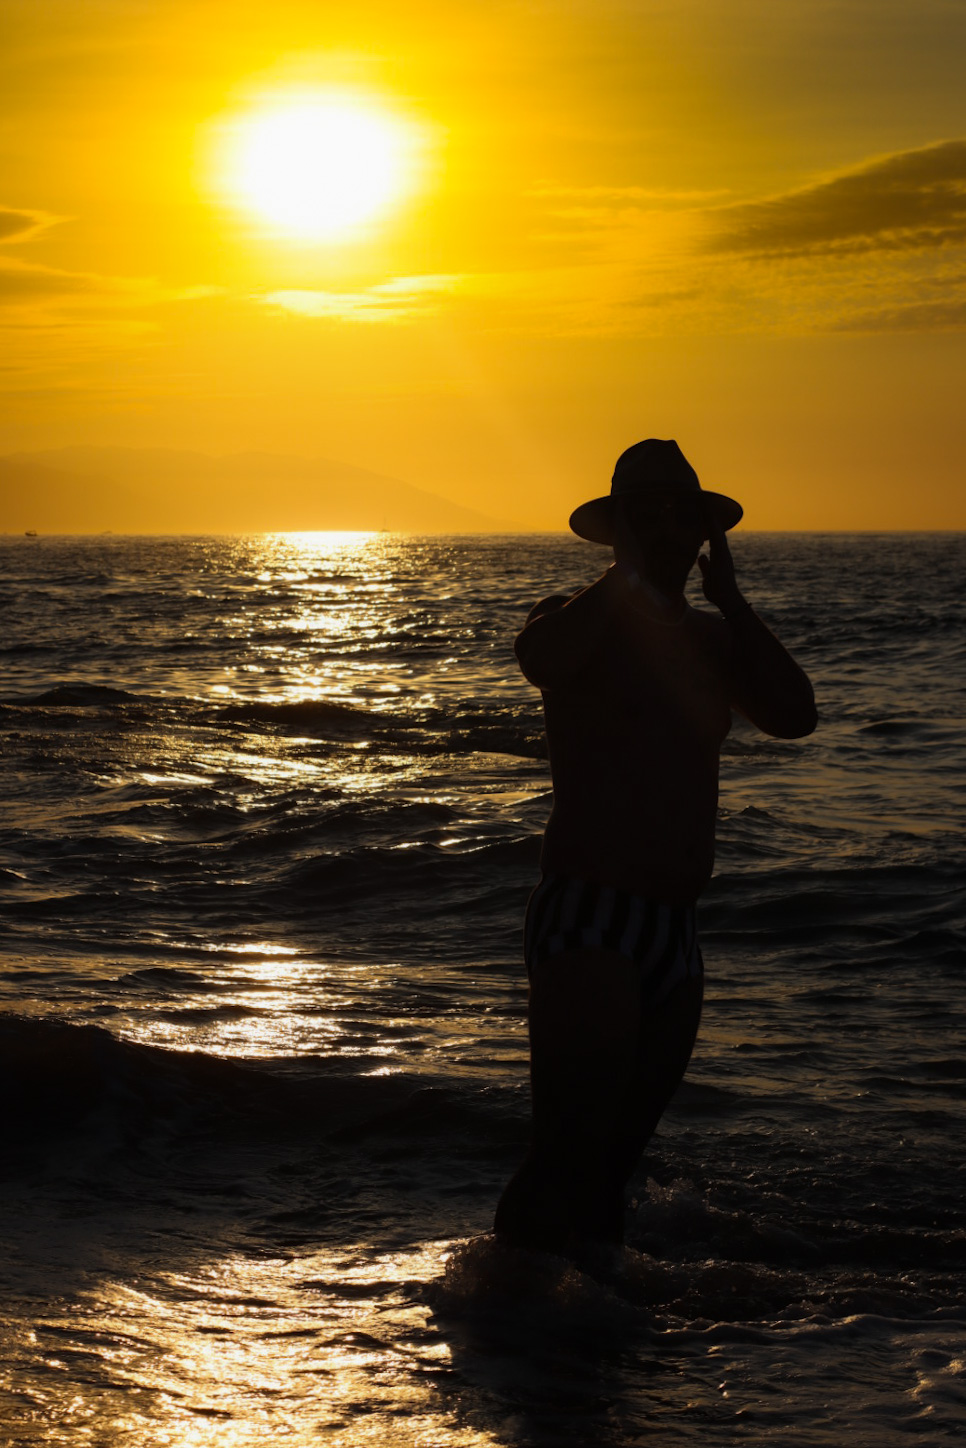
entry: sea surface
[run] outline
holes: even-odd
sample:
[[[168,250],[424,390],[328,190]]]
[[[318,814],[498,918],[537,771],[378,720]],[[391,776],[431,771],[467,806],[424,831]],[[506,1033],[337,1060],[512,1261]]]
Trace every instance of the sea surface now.
[[[581,1266],[500,1246],[489,1233],[495,1201],[527,1146],[528,1094],[521,923],[551,797],[538,696],[516,671],[511,640],[536,598],[591,582],[607,562],[602,550],[563,536],[278,535],[231,538],[0,538],[0,1133],[0,1442],[6,1445],[330,1445],[334,1448],[612,1448],[750,1444],[869,1448],[966,1438],[966,1046],[963,1003],[966,930],[966,535],[770,535],[737,532],[732,545],[745,591],[814,678],[821,726],[807,741],[769,740],[738,719],[724,747],[717,874],[699,909],[708,985],[702,1030],[687,1078],[632,1184],[625,1249]]]

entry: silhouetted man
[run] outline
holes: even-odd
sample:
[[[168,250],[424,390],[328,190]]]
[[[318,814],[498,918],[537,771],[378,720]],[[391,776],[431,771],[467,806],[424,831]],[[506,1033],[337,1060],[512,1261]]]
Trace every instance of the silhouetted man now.
[[[810,682],[740,593],[725,533],[743,516],[739,503],[704,489],[675,442],[650,439],[628,449],[617,462],[610,495],[579,506],[569,521],[578,536],[613,546],[615,562],[596,583],[574,595],[545,598],[531,613],[515,647],[524,674],[543,694],[555,799],[543,842],[541,880],[529,901],[524,950],[529,977],[533,1136],[530,1155],[504,1192],[496,1214],[496,1232],[515,1244],[567,1252],[591,1242],[622,1242],[625,1186],[689,1062],[701,1011],[703,966],[695,928],[695,902],[712,875],[720,750],[735,707],[768,734],[797,738],[815,729],[816,713]],[[705,595],[721,616],[690,607],[682,590],[697,559]]]

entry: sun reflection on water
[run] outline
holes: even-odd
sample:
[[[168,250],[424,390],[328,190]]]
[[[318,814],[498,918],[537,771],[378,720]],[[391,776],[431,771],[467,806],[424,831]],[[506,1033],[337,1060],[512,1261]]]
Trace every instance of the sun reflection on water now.
[[[149,1270],[126,1282],[109,1278],[81,1295],[68,1325],[43,1312],[33,1324],[14,1323],[6,1349],[21,1369],[18,1417],[31,1424],[29,1442],[63,1442],[66,1432],[88,1441],[148,1448],[169,1444],[216,1448],[249,1448],[276,1435],[295,1445],[318,1443],[321,1435],[336,1448],[354,1448],[378,1442],[384,1448],[487,1448],[500,1440],[459,1424],[445,1394],[453,1373],[449,1346],[435,1331],[413,1285],[439,1276],[450,1243],[429,1243],[415,1250],[377,1255],[367,1248],[321,1251],[294,1259],[260,1258],[236,1252],[186,1271]],[[66,1360],[75,1365],[80,1355],[86,1366],[65,1395]]]
[[[259,616],[253,658],[246,664],[247,684],[257,684],[262,700],[279,703],[335,700],[345,703],[377,705],[380,696],[400,694],[402,686],[394,676],[405,671],[405,665],[390,656],[400,628],[396,611],[398,590],[394,577],[399,542],[390,535],[367,532],[306,532],[269,535],[261,541],[265,555],[259,578],[274,602]]]
[[[184,941],[185,965],[122,975],[105,995],[105,1006],[112,1031],[129,1041],[181,1053],[271,1065],[277,1073],[314,1073],[322,1061],[336,1074],[409,1076],[417,1071],[425,1080],[449,1084],[463,1076],[495,1078],[509,1066],[518,1069],[526,1050],[514,1012],[493,1012],[486,1009],[492,966],[471,967],[462,959],[447,964],[438,959],[428,971],[413,970],[412,961],[363,958],[322,959],[268,943],[219,946],[209,942]],[[452,1005],[440,1011],[440,993],[449,993]],[[172,960],[173,941],[164,942],[166,959]],[[84,1018],[98,1020],[101,1013],[86,1008]]]

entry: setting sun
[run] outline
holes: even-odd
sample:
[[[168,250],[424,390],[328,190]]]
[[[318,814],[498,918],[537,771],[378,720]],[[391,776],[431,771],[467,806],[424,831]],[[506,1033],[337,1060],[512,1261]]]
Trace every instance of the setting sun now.
[[[405,123],[364,100],[324,92],[259,108],[234,126],[233,142],[227,168],[230,193],[237,202],[281,232],[296,238],[338,240],[387,210],[407,189],[410,178],[408,134]]]

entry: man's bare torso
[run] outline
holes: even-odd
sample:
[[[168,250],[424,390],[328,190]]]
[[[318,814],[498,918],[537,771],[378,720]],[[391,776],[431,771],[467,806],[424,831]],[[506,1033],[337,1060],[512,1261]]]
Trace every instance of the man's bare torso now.
[[[694,901],[709,881],[713,866],[720,747],[731,723],[728,677],[729,636],[718,619],[688,607],[680,625],[659,623],[642,615],[626,617],[603,642],[595,656],[574,678],[543,691],[554,788],[554,804],[544,840],[542,863],[544,871],[597,880],[670,904]]]

